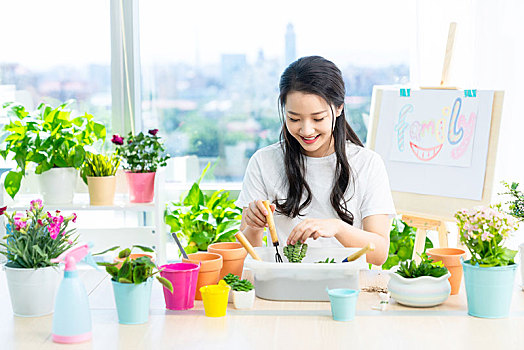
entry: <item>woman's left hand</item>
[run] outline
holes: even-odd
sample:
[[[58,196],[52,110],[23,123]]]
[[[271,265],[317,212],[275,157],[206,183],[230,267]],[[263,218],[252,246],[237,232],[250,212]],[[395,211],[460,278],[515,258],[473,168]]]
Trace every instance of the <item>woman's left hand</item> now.
[[[320,237],[333,237],[337,234],[341,220],[337,219],[306,219],[294,227],[287,240],[288,245],[297,243],[299,241],[303,243],[310,237],[316,240]]]

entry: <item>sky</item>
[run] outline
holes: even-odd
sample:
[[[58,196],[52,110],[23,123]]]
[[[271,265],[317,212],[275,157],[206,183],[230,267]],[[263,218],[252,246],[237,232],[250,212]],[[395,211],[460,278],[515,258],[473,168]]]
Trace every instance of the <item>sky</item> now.
[[[219,63],[221,53],[235,53],[246,54],[249,61],[253,62],[261,49],[267,58],[284,58],[284,37],[287,24],[293,23],[296,35],[297,57],[318,54],[339,63],[374,66],[408,62],[410,32],[413,27],[413,2],[405,0],[363,0],[283,1],[197,0],[191,1],[139,0],[141,53],[143,62],[178,62],[195,63],[197,57],[201,64]],[[9,1],[3,0],[0,4],[0,62],[16,62],[36,68],[63,64],[110,63],[110,31],[109,0],[25,0]]]

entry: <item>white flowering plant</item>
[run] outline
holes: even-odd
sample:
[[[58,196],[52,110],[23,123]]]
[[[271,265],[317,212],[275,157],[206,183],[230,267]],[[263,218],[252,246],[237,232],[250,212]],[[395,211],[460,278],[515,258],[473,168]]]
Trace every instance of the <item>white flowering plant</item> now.
[[[502,211],[500,205],[493,206],[480,206],[469,209],[462,209],[455,213],[459,230],[460,239],[465,245],[471,253],[471,264],[483,267],[505,266],[514,264],[514,258],[517,251],[504,247],[505,242],[518,227],[518,221],[510,215]]]

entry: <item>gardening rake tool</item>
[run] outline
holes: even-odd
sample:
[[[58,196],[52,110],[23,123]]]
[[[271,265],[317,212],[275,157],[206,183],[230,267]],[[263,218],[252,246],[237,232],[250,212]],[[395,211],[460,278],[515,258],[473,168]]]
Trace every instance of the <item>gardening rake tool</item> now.
[[[279,242],[274,222],[273,214],[270,206],[270,202],[266,200],[263,203],[267,211],[268,215],[266,215],[266,217],[268,224],[273,246],[275,246],[276,251],[275,258],[276,262],[281,263],[283,263],[283,260],[278,250]]]

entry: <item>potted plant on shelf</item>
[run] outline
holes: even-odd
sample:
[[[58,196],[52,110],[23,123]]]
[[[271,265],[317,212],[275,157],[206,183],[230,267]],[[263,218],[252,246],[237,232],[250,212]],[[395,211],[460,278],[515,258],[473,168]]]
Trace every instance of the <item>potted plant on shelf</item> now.
[[[165,149],[158,135],[157,137],[158,129],[149,130],[147,134],[141,132],[137,135],[133,135],[130,131],[126,140],[117,134],[113,135],[112,141],[117,147],[117,153],[123,160],[123,165],[129,186],[130,194],[130,201],[134,203],[145,203],[153,201],[154,195],[154,181],[156,172],[158,167],[166,166],[170,155],[164,154]]]
[[[99,262],[98,265],[104,266],[111,277],[118,316],[119,323],[124,324],[139,324],[146,323],[149,317],[149,313],[153,276],[160,272],[152,260],[147,256],[143,256],[132,260],[128,254],[120,267],[117,266],[118,263]],[[172,293],[173,289],[172,283],[164,277],[159,276],[155,276],[160,283]],[[106,253],[104,252],[98,254]]]
[[[106,135],[106,129],[104,125],[93,120],[93,115],[87,114],[75,117],[71,117],[72,111],[68,108],[73,101],[69,101],[55,108],[43,103],[39,105],[35,112],[27,112],[23,106],[12,103],[7,103],[2,106],[8,110],[10,122],[4,126],[7,136],[0,149],[0,154],[5,160],[9,157],[16,161],[17,167],[9,172],[5,178],[4,185],[7,193],[13,198],[19,191],[22,179],[26,173],[27,167],[30,163],[37,164],[35,171],[39,178],[40,188],[45,204],[60,204],[72,202],[77,178],[77,170],[82,166],[85,156],[85,146],[93,145],[97,140],[104,140]]]
[[[491,318],[498,318],[507,317],[510,309],[515,273],[517,266],[514,261],[516,251],[503,247],[507,239],[518,226],[517,220],[511,216],[503,212],[500,205],[487,207],[481,206],[470,209],[463,209],[455,213],[460,240],[467,248],[471,254],[471,259],[463,262],[464,276],[468,306],[468,314],[478,317]]]
[[[95,154],[88,152],[86,154],[84,163],[81,169],[81,177],[88,186],[90,199],[90,204],[96,206],[109,206],[113,205],[116,185],[116,173],[120,164],[120,158],[115,154],[105,155],[99,154]]]
[[[396,272],[392,273],[388,284],[388,288],[392,298],[396,300],[399,304],[416,307],[430,307],[438,305],[447,300],[450,294],[451,288],[449,281],[450,274],[441,261],[435,262],[428,258],[426,254],[421,254],[421,261],[418,265],[414,260],[409,260],[402,262]]]
[[[0,242],[1,249],[0,253],[7,257],[5,268],[12,308],[15,315],[22,316],[40,316],[52,313],[54,300],[60,277],[60,272],[57,264],[51,263],[51,259],[55,259],[74,244],[77,238],[74,234],[74,229],[67,229],[70,222],[76,222],[76,214],[65,217],[58,210],[54,215],[45,211],[41,199],[31,201],[28,211],[23,213],[17,212],[9,214],[6,207],[0,208],[0,215],[5,215],[7,221],[5,242]]]

